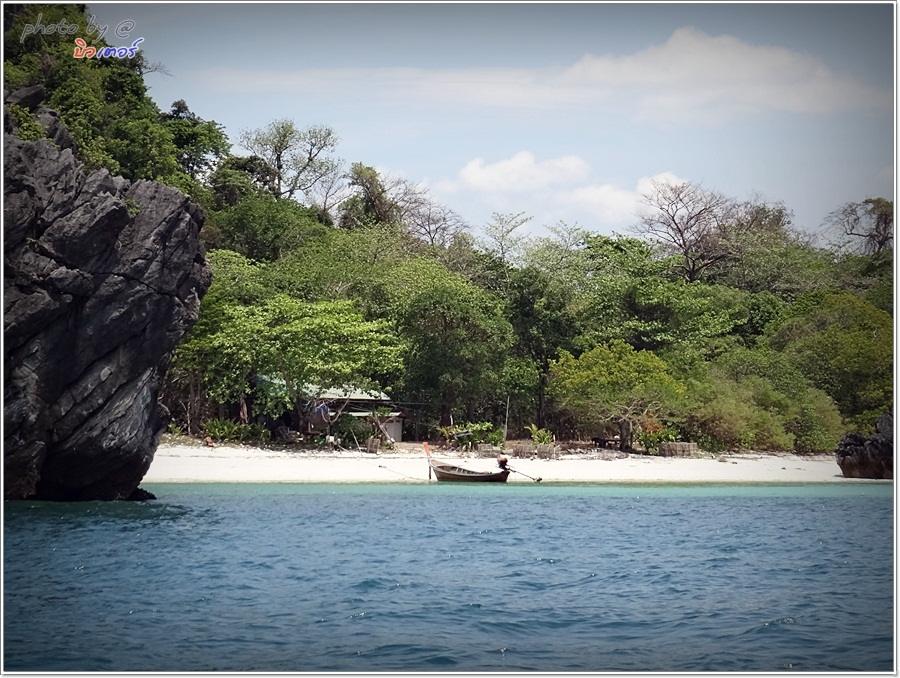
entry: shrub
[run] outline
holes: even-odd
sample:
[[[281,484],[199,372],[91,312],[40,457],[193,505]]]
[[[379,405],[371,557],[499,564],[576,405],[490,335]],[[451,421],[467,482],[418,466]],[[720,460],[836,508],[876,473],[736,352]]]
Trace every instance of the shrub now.
[[[239,436],[241,441],[254,441],[264,443],[271,441],[271,432],[267,427],[257,424],[240,424]]]
[[[32,141],[46,137],[45,131],[32,114],[27,109],[15,104],[11,104],[6,107],[9,114],[12,118],[16,128],[16,133],[19,138],[26,141]]]
[[[678,430],[672,427],[660,426],[653,426],[645,428],[642,426],[636,434],[636,437],[646,451],[655,452],[659,449],[660,442],[675,442],[678,438]]]
[[[531,437],[531,440],[536,444],[549,444],[554,442],[554,437],[551,431],[538,427],[533,423],[527,427]]]
[[[750,446],[760,450],[773,451],[787,451],[793,449],[795,442],[794,436],[786,430],[782,418],[772,411],[757,408],[752,415],[749,423],[752,438]]]
[[[833,400],[825,393],[817,389],[809,389],[807,394],[794,419],[788,425],[795,438],[794,448],[798,453],[809,454],[834,451],[843,433],[844,426],[841,417]]]
[[[207,435],[215,440],[225,441],[239,439],[240,424],[227,419],[214,418],[206,421],[202,425],[203,429]]]
[[[214,418],[203,423],[203,429],[208,436],[218,441],[232,441],[247,442],[251,441],[268,442],[271,438],[271,433],[265,426],[254,424],[243,424],[226,419]]]
[[[369,436],[372,435],[372,426],[367,420],[347,414],[343,414],[333,425],[332,430],[337,437],[346,442],[353,440],[354,436],[357,442],[364,445]]]
[[[751,379],[744,382],[736,382],[713,370],[704,381],[692,384],[694,391],[691,405],[682,428],[688,438],[696,441],[707,451],[735,449],[790,450],[793,446],[793,437],[784,427],[785,418],[774,406],[781,405],[778,395],[758,380]]]

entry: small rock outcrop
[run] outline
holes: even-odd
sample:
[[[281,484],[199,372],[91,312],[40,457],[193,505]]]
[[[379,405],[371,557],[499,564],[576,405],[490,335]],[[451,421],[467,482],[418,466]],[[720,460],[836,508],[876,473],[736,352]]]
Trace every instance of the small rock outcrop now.
[[[39,109],[40,119],[51,138],[28,142],[8,133],[5,140],[4,287],[5,388],[4,393],[4,442],[5,498],[92,499],[148,498],[138,487],[152,460],[166,418],[156,400],[160,383],[177,342],[197,319],[200,299],[210,284],[210,274],[197,236],[203,219],[200,209],[176,189],[148,181],[129,182],[104,170],[89,171],[73,156],[68,133],[52,112]],[[36,108],[36,94],[27,92],[18,96],[32,110]]]
[[[881,415],[876,425],[876,433],[868,439],[859,434],[849,433],[839,442],[836,454],[836,460],[845,478],[893,479],[893,418],[890,412]]]

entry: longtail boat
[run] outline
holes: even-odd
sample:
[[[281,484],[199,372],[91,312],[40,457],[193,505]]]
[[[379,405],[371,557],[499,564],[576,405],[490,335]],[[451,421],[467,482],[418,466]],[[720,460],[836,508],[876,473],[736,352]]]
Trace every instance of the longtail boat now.
[[[486,471],[474,471],[453,465],[438,462],[429,456],[428,461],[438,481],[477,482],[506,482],[511,471],[504,469],[496,472]]]
[[[507,468],[505,456],[501,455],[498,459],[500,470],[495,472],[487,471],[474,471],[457,466],[436,461],[431,455],[429,446],[426,441],[423,445],[429,465],[429,481],[433,470],[438,481],[475,482],[498,482],[502,483],[506,481],[512,469]]]

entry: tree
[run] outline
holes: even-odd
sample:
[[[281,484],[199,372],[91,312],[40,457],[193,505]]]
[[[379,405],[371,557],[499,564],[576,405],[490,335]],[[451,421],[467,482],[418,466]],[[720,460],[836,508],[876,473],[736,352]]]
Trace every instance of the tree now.
[[[883,198],[866,198],[861,202],[849,202],[834,211],[828,216],[827,221],[836,228],[850,246],[867,254],[877,255],[891,250],[893,241],[893,202]],[[852,238],[857,240],[851,244]]]
[[[317,210],[319,220],[328,225],[337,225],[339,218],[336,209],[351,196],[350,188],[346,181],[346,175],[341,162],[335,162],[330,171],[322,176],[316,184],[305,192],[306,201]]]
[[[638,351],[621,341],[615,341],[606,346],[599,346],[576,358],[567,351],[562,351],[560,358],[551,365],[550,391],[559,407],[573,414],[582,421],[599,427],[613,421],[620,426],[620,444],[623,450],[631,449],[633,425],[650,416],[659,417],[673,409],[685,388],[671,376],[668,365],[661,359],[649,351]]]
[[[303,207],[292,201],[278,200],[266,193],[247,196],[232,206],[213,213],[210,220],[218,230],[218,247],[231,249],[257,261],[274,261],[284,253],[296,248],[308,238],[314,238],[325,229],[317,220],[314,210]]]
[[[230,156],[224,160],[210,177],[209,184],[214,196],[214,206],[218,209],[235,205],[245,197],[262,192],[274,194],[276,177],[273,169],[260,156]]]
[[[670,279],[671,260],[660,256],[658,249],[643,240],[620,236],[613,237],[592,235],[587,237],[583,255],[584,261],[580,289],[574,290],[571,296],[571,309],[583,329],[578,344],[587,349],[619,338],[637,349],[658,351],[675,347],[701,352],[707,340],[728,334],[747,321],[746,295],[732,288],[700,282],[689,283],[680,278]]]
[[[494,251],[503,263],[515,263],[520,255],[524,237],[516,232],[533,218],[523,212],[511,213],[493,212],[490,221],[485,227],[485,232],[488,248]]]
[[[251,369],[252,360],[246,356],[241,360],[238,354],[240,347],[239,328],[235,330],[231,359],[238,358],[233,372],[227,363],[220,364],[211,362],[216,356],[210,342],[212,337],[219,335],[231,320],[230,309],[237,307],[254,306],[270,296],[272,291],[266,283],[263,266],[249,260],[238,253],[227,250],[213,250],[206,256],[213,275],[212,284],[201,302],[198,320],[176,350],[174,358],[166,374],[161,399],[190,433],[196,433],[212,402],[209,389],[213,389],[218,403],[226,403],[232,392],[244,393],[246,375]],[[245,337],[251,346],[254,341],[252,337]]]
[[[445,248],[467,227],[460,216],[447,207],[432,200],[426,189],[402,179],[384,179],[375,168],[359,163],[354,163],[347,176],[348,188],[354,192],[342,200],[339,224],[344,229],[358,229],[374,224],[399,224],[413,237],[421,241],[431,248]],[[337,194],[340,190],[336,187],[331,190]]]
[[[420,192],[420,198],[414,202],[403,207],[401,211],[401,220],[410,234],[426,243],[430,248],[446,248],[458,234],[464,231],[466,227],[465,223],[461,217],[448,207],[434,202]]]
[[[200,386],[212,401],[223,404],[240,403],[246,411],[246,399],[251,396],[259,411],[275,417],[298,406],[303,399],[316,397],[315,389],[344,388],[379,389],[395,378],[400,368],[401,344],[383,321],[366,321],[351,301],[304,302],[284,294],[269,294],[260,267],[233,253],[217,252],[212,257],[215,273],[213,286],[201,305],[201,319],[178,349],[172,367],[172,378],[183,381],[193,380],[192,390]],[[254,280],[248,287],[247,278]]]
[[[373,225],[360,230],[322,229],[313,237],[303,239],[301,243],[268,267],[274,288],[300,298],[314,300],[351,299],[357,302],[368,317],[381,317],[386,315],[385,297],[391,284],[391,270],[409,260],[412,255],[408,237],[397,225]]]
[[[738,255],[710,270],[709,281],[755,293],[770,292],[783,299],[790,301],[805,293],[825,290],[836,286],[838,273],[833,252],[817,248],[797,235],[791,235],[785,238],[769,238],[746,233],[738,245]]]
[[[545,397],[551,361],[559,355],[560,350],[573,348],[574,339],[578,333],[577,323],[569,308],[565,290],[538,269],[526,268],[513,270],[508,293],[509,318],[517,339],[514,350],[532,362],[535,376],[533,395],[535,401],[534,420],[539,428],[544,427],[546,410]]]
[[[338,161],[328,156],[337,146],[337,137],[330,128],[323,126],[313,126],[300,130],[291,119],[279,119],[260,129],[243,131],[240,136],[241,144],[254,155],[263,159],[273,169],[275,179],[272,191],[275,196],[293,198],[311,189],[320,181],[332,173]]]
[[[834,253],[816,247],[808,236],[793,230],[791,211],[782,203],[768,203],[757,199],[734,205],[730,222],[727,227],[727,243],[731,253],[707,269],[706,277],[708,281],[731,286],[754,293],[770,292],[789,300],[807,292],[824,289],[835,284]]]
[[[388,313],[399,335],[405,339],[407,347],[404,363],[403,391],[411,401],[426,403],[443,424],[448,424],[453,410],[462,410],[466,419],[471,421],[476,411],[485,405],[493,406],[506,396],[500,394],[501,374],[506,352],[512,344],[512,329],[504,316],[501,303],[481,289],[433,261],[416,259],[384,272],[384,287],[389,304]]]
[[[161,115],[162,121],[171,134],[177,151],[177,158],[182,170],[190,176],[196,179],[206,176],[229,152],[230,145],[223,126],[216,122],[204,120],[192,112],[184,100],[178,100],[173,103],[170,112]]]
[[[678,184],[654,181],[652,191],[643,196],[643,202],[647,210],[641,217],[638,231],[660,243],[681,258],[681,272],[687,282],[699,281],[708,269],[732,255],[732,245],[730,241],[728,227],[734,216],[734,207],[732,201],[720,194],[707,190],[696,184],[686,182]]]
[[[401,207],[392,196],[375,168],[357,162],[353,163],[347,178],[350,188],[355,190],[354,194],[343,202],[341,208],[340,227],[347,229],[361,228],[374,223],[389,224],[400,222]]]
[[[594,234],[578,225],[570,225],[562,221],[548,228],[552,236],[533,239],[525,248],[524,264],[538,269],[556,281],[573,289],[584,281],[586,269],[589,263],[587,248],[587,243]]]
[[[880,414],[891,407],[893,400],[893,322],[889,315],[854,295],[844,292],[810,295],[797,301],[791,313],[775,329],[770,341],[774,349],[784,352],[813,384],[833,398],[843,415],[862,431],[870,430]]]
[[[113,125],[112,131],[115,136],[107,141],[106,145],[110,153],[120,166],[124,175],[132,180],[143,179],[162,179],[177,174],[180,168],[178,163],[176,147],[170,131],[157,120],[150,118],[126,118],[121,119]]]
[[[503,281],[507,278],[509,266],[502,263],[495,253],[485,251],[477,246],[476,240],[469,232],[458,232],[451,239],[446,248],[439,249],[430,253],[435,257],[451,271],[460,275],[469,281],[489,292],[498,296],[503,296]]]
[[[269,414],[276,416],[305,400],[320,397],[322,391],[330,389],[356,388],[364,390],[381,390],[383,384],[394,379],[401,369],[402,344],[383,321],[366,321],[350,301],[305,303],[284,295],[277,295],[260,306],[250,309],[250,322],[258,328],[259,374],[277,378],[284,387],[283,392],[267,389],[263,407]]]

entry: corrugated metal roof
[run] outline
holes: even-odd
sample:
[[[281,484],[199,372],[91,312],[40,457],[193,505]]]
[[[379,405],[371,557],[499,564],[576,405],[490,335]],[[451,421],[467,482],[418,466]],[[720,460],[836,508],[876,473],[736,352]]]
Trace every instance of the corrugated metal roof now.
[[[391,400],[385,393],[377,390],[368,391],[351,387],[322,389],[314,384],[306,384],[299,391],[311,398],[326,400],[351,400],[381,402],[390,402]],[[285,387],[285,382],[281,377],[265,375],[257,375],[258,380],[281,387]]]
[[[378,391],[366,391],[359,389],[348,388],[342,389],[329,389],[319,390],[312,388],[303,390],[318,399],[333,400],[344,400],[377,401],[390,402],[390,398],[382,392]]]

